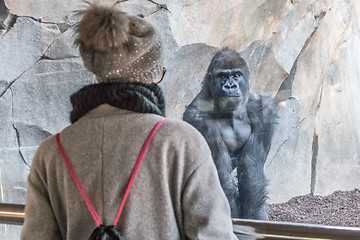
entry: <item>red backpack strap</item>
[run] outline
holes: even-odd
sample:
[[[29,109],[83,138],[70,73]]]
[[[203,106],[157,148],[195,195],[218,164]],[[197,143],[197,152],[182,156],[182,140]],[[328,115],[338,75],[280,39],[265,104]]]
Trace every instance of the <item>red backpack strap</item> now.
[[[120,207],[116,218],[114,224],[114,226],[116,226],[122,212],[124,205],[129,193],[136,174],[139,167],[147,149],[153,137],[160,126],[164,123],[170,119],[164,119],[162,120],[156,124],[150,133],[144,145],[137,161],[130,180],[127,188],[122,202]]]
[[[82,186],[66,154],[60,142],[59,134],[60,133],[56,134],[56,139],[58,148],[70,172],[82,196],[97,226],[99,226],[103,223],[102,222],[85,191]]]
[[[66,155],[64,150],[60,142],[59,132],[56,136],[56,140],[58,148],[77,186],[90,212],[97,226],[101,226],[102,222],[85,191],[82,186],[69,160]],[[154,126],[147,139],[138,158],[131,177],[129,182],[123,199],[116,218],[114,224],[116,227],[121,214],[125,203],[136,175],[138,169],[144,156],[147,149],[153,137],[160,126],[164,123],[170,119],[163,119]]]

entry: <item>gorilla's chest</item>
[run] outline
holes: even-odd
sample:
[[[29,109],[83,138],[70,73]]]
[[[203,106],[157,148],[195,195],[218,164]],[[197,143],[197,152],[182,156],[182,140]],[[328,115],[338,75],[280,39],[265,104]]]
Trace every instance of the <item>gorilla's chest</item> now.
[[[246,121],[241,120],[237,119],[234,119],[234,120],[223,122],[221,127],[220,130],[221,136],[227,147],[230,155],[235,152],[241,149],[241,148],[245,143],[249,137],[251,133],[251,128],[250,124]]]

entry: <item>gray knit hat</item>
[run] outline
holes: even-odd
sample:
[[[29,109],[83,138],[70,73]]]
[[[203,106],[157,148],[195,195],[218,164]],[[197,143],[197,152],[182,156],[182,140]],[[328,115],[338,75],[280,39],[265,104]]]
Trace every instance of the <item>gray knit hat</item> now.
[[[140,17],[128,15],[120,10],[114,3],[96,1],[95,3],[88,3],[88,7],[84,10],[78,12],[84,16],[78,26],[78,35],[76,43],[78,43],[81,56],[87,69],[95,74],[98,82],[135,82],[150,83],[158,81],[162,77],[163,71],[163,48],[160,34],[152,25]]]

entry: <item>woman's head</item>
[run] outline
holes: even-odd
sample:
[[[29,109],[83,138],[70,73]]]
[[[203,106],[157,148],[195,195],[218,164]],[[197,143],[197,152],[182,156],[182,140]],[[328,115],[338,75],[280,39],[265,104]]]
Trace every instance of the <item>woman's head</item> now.
[[[150,83],[159,81],[163,73],[163,48],[160,34],[154,26],[137,16],[128,15],[120,10],[114,3],[96,1],[98,2],[89,3],[87,9],[79,11],[83,16],[77,30],[78,34],[76,42],[79,46],[81,56],[87,69],[95,74],[98,82],[135,82]]]

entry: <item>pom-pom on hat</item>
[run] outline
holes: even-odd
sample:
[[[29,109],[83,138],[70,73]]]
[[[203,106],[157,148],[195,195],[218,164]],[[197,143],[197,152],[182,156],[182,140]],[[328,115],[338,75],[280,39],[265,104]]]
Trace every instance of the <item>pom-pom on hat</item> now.
[[[140,17],[129,15],[121,11],[116,4],[102,1],[97,1],[93,3],[87,2],[87,8],[78,12],[83,15],[77,29],[78,34],[76,42],[79,46],[80,54],[84,62],[85,67],[90,71],[95,74],[98,82],[135,82],[150,83],[155,82],[161,79],[163,72],[163,48],[160,34],[152,25]]]

